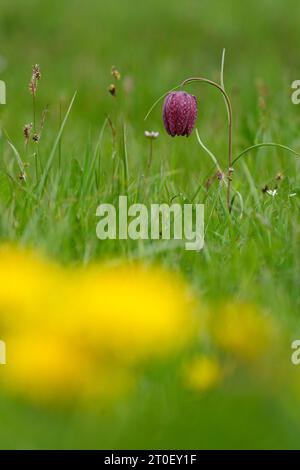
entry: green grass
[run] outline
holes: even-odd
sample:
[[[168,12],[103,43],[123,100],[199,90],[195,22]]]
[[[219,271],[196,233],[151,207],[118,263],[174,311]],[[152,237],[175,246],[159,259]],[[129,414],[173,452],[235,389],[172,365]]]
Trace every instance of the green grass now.
[[[27,182],[20,182],[17,159],[3,132],[0,141],[0,240],[36,247],[64,264],[76,264],[121,257],[159,263],[181,273],[207,301],[216,301],[233,297],[256,302],[285,324],[293,340],[299,335],[300,286],[300,158],[280,148],[260,148],[246,155],[236,163],[233,179],[234,190],[240,193],[230,218],[226,209],[226,190],[215,181],[206,192],[205,184],[213,162],[200,146],[194,132],[190,139],[171,139],[162,129],[160,104],[145,122],[144,118],[152,103],[165,92],[190,76],[199,75],[219,80],[222,47],[226,47],[225,86],[233,101],[234,119],[234,157],[247,147],[260,142],[277,142],[300,151],[300,110],[290,102],[290,83],[299,77],[298,48],[300,33],[294,3],[264,0],[248,2],[227,1],[228,17],[214,0],[206,3],[190,0],[172,3],[162,0],[147,2],[129,1],[126,10],[122,1],[110,2],[87,0],[84,9],[79,1],[20,1],[2,0],[0,25],[0,54],[8,63],[0,76],[7,84],[7,105],[0,108],[0,124],[26,164]],[[299,417],[294,415],[294,404],[250,385],[225,388],[199,399],[182,391],[174,392],[174,383],[164,370],[146,377],[136,394],[113,409],[94,412],[37,409],[3,396],[0,405],[4,425],[0,428],[0,448],[76,447],[176,447],[180,448],[213,447],[298,447]],[[193,201],[206,204],[206,237],[204,251],[197,253],[170,246],[162,251],[156,242],[100,241],[96,238],[96,209],[100,202],[116,202],[119,195],[127,192],[130,202],[169,202],[175,195],[177,202]],[[192,84],[187,88],[199,98],[198,130],[205,144],[215,153],[222,168],[226,169],[226,111],[221,97],[204,84]],[[33,143],[25,155],[22,126],[33,119],[28,85],[33,62],[41,64],[42,78],[38,90],[37,103],[39,114],[49,103],[49,110],[39,149],[36,175]],[[112,80],[110,69],[114,64],[133,81],[133,91],[127,95],[120,89],[115,100],[106,91]],[[143,134],[145,129],[161,131],[155,143],[151,173],[147,175],[148,143]],[[65,114],[76,90],[77,94],[60,137],[60,105]],[[273,198],[261,190],[266,185],[278,188],[278,195]],[[107,115],[117,130],[114,143]],[[286,342],[286,363],[289,368],[290,343]],[[128,174],[124,170],[125,153],[128,160]],[[275,179],[278,172],[284,175],[282,182]],[[267,106],[260,105],[263,94]]]

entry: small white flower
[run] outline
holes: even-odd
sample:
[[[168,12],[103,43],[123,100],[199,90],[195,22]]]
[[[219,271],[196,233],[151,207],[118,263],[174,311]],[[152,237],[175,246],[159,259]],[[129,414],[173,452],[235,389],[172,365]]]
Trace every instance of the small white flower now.
[[[155,139],[159,136],[159,132],[151,131],[145,131],[144,133],[145,137],[151,139]]]
[[[278,193],[277,189],[271,190],[272,189],[268,189],[266,192],[267,194],[273,197],[275,197]]]

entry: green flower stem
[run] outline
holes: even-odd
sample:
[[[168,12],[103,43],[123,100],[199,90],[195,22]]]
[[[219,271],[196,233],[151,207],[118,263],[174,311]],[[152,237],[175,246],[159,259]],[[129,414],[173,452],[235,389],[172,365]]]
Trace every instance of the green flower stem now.
[[[225,99],[228,113],[228,175],[227,196],[227,205],[229,212],[231,209],[231,183],[232,163],[233,165],[232,158],[232,107],[230,99],[223,87],[217,83],[208,79],[201,77],[193,77],[187,79],[182,82],[181,86],[182,88],[186,85],[193,82],[203,82],[213,86],[219,90],[222,94]]]

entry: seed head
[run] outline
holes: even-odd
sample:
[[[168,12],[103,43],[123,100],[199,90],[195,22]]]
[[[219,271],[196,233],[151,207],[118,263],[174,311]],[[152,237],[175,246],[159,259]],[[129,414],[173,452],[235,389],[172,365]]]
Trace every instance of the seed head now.
[[[121,75],[117,68],[114,66],[112,66],[111,70],[111,74],[116,80],[120,80],[121,79]]]
[[[41,75],[40,66],[37,64],[32,67],[32,76],[29,85],[29,89],[33,97],[37,96],[36,95],[37,89],[37,82],[41,79]]]
[[[111,84],[108,88],[109,93],[114,97],[116,97],[116,88],[114,84]]]
[[[32,127],[32,123],[28,124],[26,124],[23,129],[23,133],[25,138],[25,141],[27,144],[30,138]]]
[[[29,84],[29,90],[31,94],[31,95],[35,97],[36,95],[37,88],[37,84],[36,80],[32,78]]]
[[[169,135],[174,136],[182,136],[186,135],[188,137],[192,133],[198,113],[196,97],[180,90],[179,92],[170,92],[165,99],[163,109],[163,120],[165,128]]]
[[[34,77],[37,81],[41,79],[41,75],[40,66],[37,64],[33,66],[33,79]]]

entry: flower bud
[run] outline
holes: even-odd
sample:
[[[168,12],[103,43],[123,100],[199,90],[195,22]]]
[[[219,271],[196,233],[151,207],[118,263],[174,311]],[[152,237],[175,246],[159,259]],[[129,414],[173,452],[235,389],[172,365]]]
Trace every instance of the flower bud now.
[[[164,102],[163,111],[163,120],[165,128],[169,135],[174,136],[182,136],[186,135],[188,137],[192,133],[198,113],[197,106],[197,101],[196,97],[180,90],[179,92],[172,92],[167,95]]]

